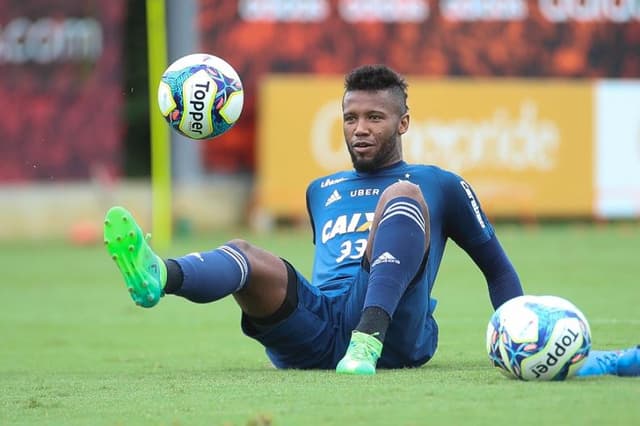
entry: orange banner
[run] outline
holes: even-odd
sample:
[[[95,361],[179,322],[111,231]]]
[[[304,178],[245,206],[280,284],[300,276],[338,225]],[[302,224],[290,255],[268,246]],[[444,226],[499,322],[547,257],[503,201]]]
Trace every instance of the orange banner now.
[[[593,177],[592,84],[586,81],[497,79],[434,80],[409,77],[411,118],[410,130],[403,139],[405,160],[412,163],[435,164],[460,174],[472,183],[489,215],[495,217],[536,216],[557,217],[591,215],[593,203]],[[290,76],[272,76],[264,80],[261,90],[258,157],[258,197],[260,206],[275,216],[298,216],[305,213],[305,189],[309,181],[319,176],[352,167],[343,140],[341,124],[342,77]]]

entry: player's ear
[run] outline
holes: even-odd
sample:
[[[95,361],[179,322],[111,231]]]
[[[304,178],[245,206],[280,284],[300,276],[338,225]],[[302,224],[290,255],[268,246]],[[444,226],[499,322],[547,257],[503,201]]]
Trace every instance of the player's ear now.
[[[410,116],[408,112],[401,116],[398,127],[398,133],[401,135],[407,132],[407,131],[409,127],[410,120]]]

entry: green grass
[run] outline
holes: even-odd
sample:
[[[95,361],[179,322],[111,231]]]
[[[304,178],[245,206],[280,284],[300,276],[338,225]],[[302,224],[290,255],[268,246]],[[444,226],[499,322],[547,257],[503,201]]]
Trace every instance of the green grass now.
[[[421,369],[380,372],[374,377],[341,377],[330,371],[279,371],[271,368],[259,344],[243,336],[239,328],[239,310],[230,298],[210,305],[198,305],[167,296],[155,309],[145,310],[133,306],[117,271],[102,247],[70,247],[61,242],[18,244],[0,243],[1,280],[0,291],[0,424],[103,425],[419,425],[576,424],[585,425],[640,424],[640,380],[609,377],[553,383],[528,383],[509,380],[489,366],[484,350],[485,327],[491,311],[483,277],[455,244],[449,244],[434,293],[440,301],[436,314],[441,329],[440,347],[434,359]],[[504,225],[497,230],[529,293],[556,294],[570,299],[580,306],[590,320],[595,347],[604,349],[630,346],[639,340],[638,294],[640,228],[635,224],[600,226],[577,225],[528,228]],[[310,271],[312,250],[307,232],[286,232],[268,236],[246,235],[249,239],[291,260],[306,274]],[[215,247],[233,234],[178,240],[168,255],[175,255]]]

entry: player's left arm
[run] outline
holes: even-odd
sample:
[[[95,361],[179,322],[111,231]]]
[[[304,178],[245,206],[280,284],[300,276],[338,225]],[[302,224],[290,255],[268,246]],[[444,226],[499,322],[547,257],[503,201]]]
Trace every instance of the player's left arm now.
[[[464,248],[465,250],[483,273],[486,279],[491,302],[495,310],[506,301],[513,298],[524,294],[519,277],[513,265],[501,245],[495,233],[489,240],[481,244]]]
[[[505,252],[481,206],[476,194],[468,183],[459,176],[451,173],[441,180],[446,200],[447,233],[471,258],[485,276],[492,305],[496,309],[509,299],[522,295],[523,291],[519,277],[512,263]]]

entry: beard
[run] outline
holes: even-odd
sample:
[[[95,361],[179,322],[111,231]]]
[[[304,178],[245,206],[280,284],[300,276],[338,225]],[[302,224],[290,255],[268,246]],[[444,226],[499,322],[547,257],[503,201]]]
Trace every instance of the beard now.
[[[354,169],[359,172],[371,173],[398,160],[396,152],[398,141],[390,140],[381,145],[380,149],[370,158],[365,158],[358,156],[358,154],[354,152],[351,146],[347,144],[348,151],[353,165]]]

